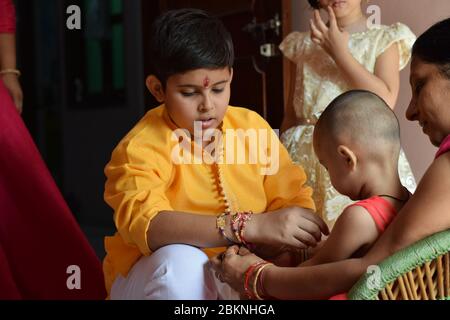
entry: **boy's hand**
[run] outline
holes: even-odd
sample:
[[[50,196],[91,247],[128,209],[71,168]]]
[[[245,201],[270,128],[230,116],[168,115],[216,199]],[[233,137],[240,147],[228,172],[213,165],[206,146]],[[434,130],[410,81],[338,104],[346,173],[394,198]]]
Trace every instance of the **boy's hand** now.
[[[297,207],[291,207],[278,210],[273,212],[254,215],[252,219],[247,223],[246,232],[246,237],[248,241],[257,244],[267,244],[273,246],[281,246],[286,245],[295,248],[304,249],[308,247],[315,247],[317,243],[321,241],[322,233],[328,236],[329,232],[327,225],[316,215],[310,210]]]
[[[310,23],[311,33],[311,37],[312,41],[319,45],[336,61],[336,57],[343,53],[348,52],[348,45],[350,37],[349,33],[340,29],[337,23],[337,20],[333,10],[330,6],[328,6],[329,22],[329,26],[326,25],[321,18],[318,10],[314,10],[314,19],[311,19]]]

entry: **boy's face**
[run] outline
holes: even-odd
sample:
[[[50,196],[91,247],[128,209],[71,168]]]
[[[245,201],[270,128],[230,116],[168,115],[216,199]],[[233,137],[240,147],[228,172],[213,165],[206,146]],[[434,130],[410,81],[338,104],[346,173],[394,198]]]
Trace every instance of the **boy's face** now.
[[[181,74],[177,74],[170,77],[167,81],[165,90],[160,101],[165,103],[168,113],[172,120],[180,128],[187,129],[192,135],[194,132],[194,121],[200,121],[203,131],[216,128],[221,124],[229,104],[230,96],[230,86],[234,72],[227,67],[222,69],[197,69]]]

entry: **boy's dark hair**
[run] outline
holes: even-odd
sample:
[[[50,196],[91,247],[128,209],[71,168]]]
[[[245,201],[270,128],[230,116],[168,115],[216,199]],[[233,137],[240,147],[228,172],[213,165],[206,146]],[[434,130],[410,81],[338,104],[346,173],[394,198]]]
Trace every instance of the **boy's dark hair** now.
[[[209,69],[218,69],[227,67],[232,68],[234,61],[234,50],[231,36],[222,23],[218,18],[213,17],[204,11],[196,9],[179,9],[166,12],[157,18],[152,27],[152,33],[150,45],[150,49],[152,62],[152,72],[161,82],[164,87],[169,77],[176,74],[183,73],[193,70],[202,68]]]
[[[412,55],[427,63],[436,65],[441,71],[443,75],[450,79],[450,17],[444,20],[435,24],[419,37],[413,46]]]
[[[312,8],[316,9],[320,9],[320,4],[319,0],[308,0],[308,1]]]

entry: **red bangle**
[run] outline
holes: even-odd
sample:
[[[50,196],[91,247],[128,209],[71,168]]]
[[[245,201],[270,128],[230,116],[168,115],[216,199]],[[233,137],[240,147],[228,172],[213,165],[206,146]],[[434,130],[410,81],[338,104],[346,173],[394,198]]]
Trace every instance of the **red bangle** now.
[[[256,299],[256,298],[253,294],[253,292],[251,288],[249,288],[249,282],[254,270],[261,265],[263,265],[267,263],[266,261],[261,261],[251,265],[246,271],[244,275],[244,290],[248,298],[252,300]]]

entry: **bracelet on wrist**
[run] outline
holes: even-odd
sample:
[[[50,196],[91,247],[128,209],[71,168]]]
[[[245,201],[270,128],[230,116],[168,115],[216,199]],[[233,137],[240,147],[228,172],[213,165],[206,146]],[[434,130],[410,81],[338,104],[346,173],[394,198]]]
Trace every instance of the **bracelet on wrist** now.
[[[13,74],[14,74],[18,77],[19,77],[21,76],[21,72],[19,70],[15,69],[3,69],[1,70],[0,71],[0,75]]]
[[[236,241],[235,241],[229,237],[227,235],[225,231],[226,223],[226,219],[228,215],[230,214],[225,212],[217,217],[216,222],[216,228],[220,230],[219,231],[223,238],[224,238],[231,244],[236,244]]]

